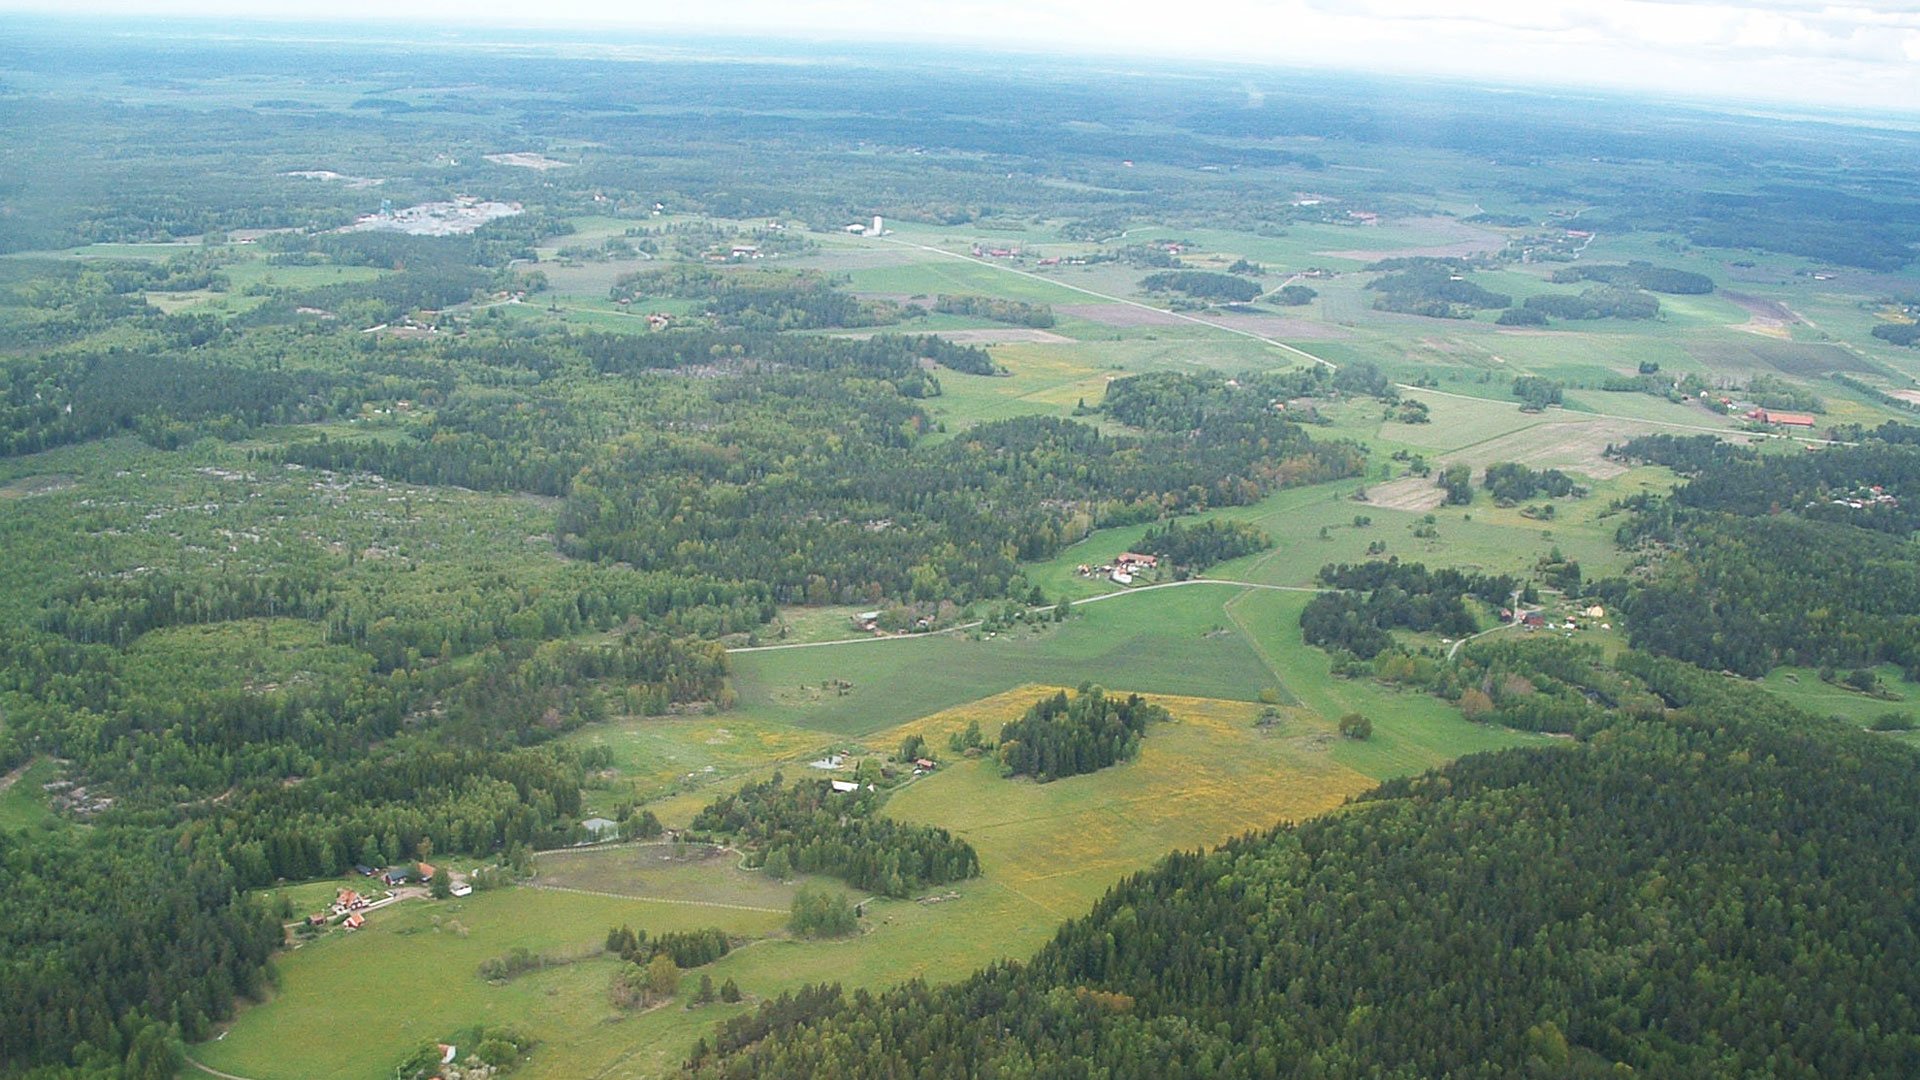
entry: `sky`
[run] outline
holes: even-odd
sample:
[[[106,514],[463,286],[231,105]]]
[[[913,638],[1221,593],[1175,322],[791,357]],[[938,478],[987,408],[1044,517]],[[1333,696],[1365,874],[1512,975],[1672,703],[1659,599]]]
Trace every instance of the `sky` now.
[[[1015,50],[1245,62],[1468,77],[1508,83],[1610,87],[1692,98],[1727,99],[1920,113],[1920,0],[1821,3],[1804,0],[1195,0],[894,0],[544,0],[538,5],[495,0],[0,0],[0,13],[233,16],[255,19],[367,19],[529,25],[555,30],[615,27],[627,33],[771,35],[874,43],[919,41]]]

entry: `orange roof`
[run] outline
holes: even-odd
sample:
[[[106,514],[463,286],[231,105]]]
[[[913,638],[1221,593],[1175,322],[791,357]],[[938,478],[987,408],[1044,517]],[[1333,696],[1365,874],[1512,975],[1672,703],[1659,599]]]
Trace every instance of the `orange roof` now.
[[[434,876],[436,872],[436,868],[430,864],[423,862],[417,864],[418,873],[424,878],[430,878]]]
[[[1782,412],[1770,410],[1761,410],[1759,418],[1765,422],[1782,425],[1812,427],[1817,426],[1817,419],[1813,415],[1804,413]]]

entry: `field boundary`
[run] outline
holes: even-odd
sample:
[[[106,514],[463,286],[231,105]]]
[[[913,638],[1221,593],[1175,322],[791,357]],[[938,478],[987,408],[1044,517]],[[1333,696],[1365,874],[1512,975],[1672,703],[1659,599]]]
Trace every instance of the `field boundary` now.
[[[734,904],[715,901],[704,901],[641,896],[553,885],[525,883],[522,887],[543,891],[566,893],[630,901],[735,910],[786,915],[790,910],[750,905]]]

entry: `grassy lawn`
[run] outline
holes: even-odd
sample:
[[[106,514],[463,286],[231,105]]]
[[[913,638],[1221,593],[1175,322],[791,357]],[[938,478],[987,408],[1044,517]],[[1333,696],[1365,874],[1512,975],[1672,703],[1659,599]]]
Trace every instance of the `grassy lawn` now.
[[[1302,643],[1298,617],[1308,598],[1305,594],[1248,590],[1228,605],[1237,622],[1258,644],[1272,664],[1284,690],[1323,720],[1333,720],[1348,712],[1361,712],[1374,721],[1374,736],[1365,742],[1338,741],[1330,751],[1334,761],[1378,779],[1418,772],[1472,752],[1546,742],[1541,737],[1466,721],[1452,705],[1423,693],[1392,688],[1372,681],[1335,678],[1327,654]]]
[[[1762,681],[1765,688],[1801,708],[1816,715],[1838,717],[1865,726],[1884,714],[1898,713],[1920,721],[1920,685],[1907,680],[1897,665],[1880,665],[1876,670],[1882,686],[1896,697],[1892,700],[1877,698],[1846,687],[1821,681],[1816,668],[1782,667],[1770,672]]]
[[[607,815],[622,798],[652,798],[671,791],[702,787],[770,762],[805,757],[831,738],[823,733],[735,711],[709,716],[679,717],[630,717],[590,727],[570,737],[579,746],[607,746],[611,751],[613,777],[603,780],[591,778],[584,795],[589,811]]]

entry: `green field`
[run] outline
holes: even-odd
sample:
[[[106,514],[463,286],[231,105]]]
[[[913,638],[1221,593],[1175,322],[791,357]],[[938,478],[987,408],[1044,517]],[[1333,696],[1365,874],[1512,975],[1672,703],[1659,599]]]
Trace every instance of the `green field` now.
[[[0,777],[0,826],[0,830],[31,827],[56,820],[42,786],[58,777],[57,765],[51,760],[35,759]]]
[[[739,692],[738,716],[789,724],[835,735],[862,735],[1025,683],[1093,680],[1115,688],[1250,700],[1271,680],[1258,656],[1232,627],[1220,605],[1237,587],[1201,584],[1086,605],[1063,625],[981,639],[955,634],[872,640],[863,643],[734,654],[735,684]],[[809,689],[834,678],[853,683],[848,693],[816,694]]]

